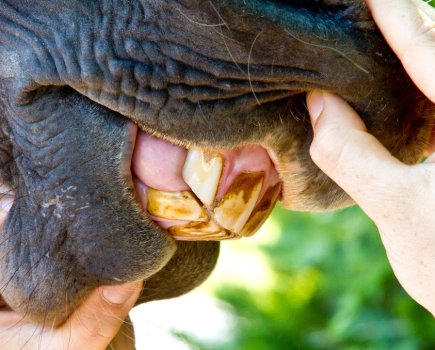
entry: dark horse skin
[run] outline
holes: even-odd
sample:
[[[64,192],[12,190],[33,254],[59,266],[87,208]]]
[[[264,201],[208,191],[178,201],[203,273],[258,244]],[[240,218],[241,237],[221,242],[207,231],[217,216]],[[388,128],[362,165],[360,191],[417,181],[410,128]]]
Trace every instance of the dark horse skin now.
[[[0,234],[0,293],[7,304],[33,321],[49,324],[60,324],[95,287],[142,279],[146,280],[140,302],[177,296],[197,286],[209,275],[217,259],[219,244],[215,242],[177,243],[146,217],[135,198],[130,169],[130,159],[134,145],[129,136],[129,121],[134,121],[142,130],[183,145],[213,148],[258,142],[277,154],[277,167],[284,184],[282,205],[291,210],[330,210],[350,205],[353,201],[312,163],[308,152],[312,137],[305,101],[306,92],[321,88],[342,96],[360,113],[370,131],[399,159],[408,164],[418,162],[428,141],[435,107],[415,87],[378,31],[363,1],[353,0],[0,0],[0,175],[2,181],[16,191],[15,201]]]

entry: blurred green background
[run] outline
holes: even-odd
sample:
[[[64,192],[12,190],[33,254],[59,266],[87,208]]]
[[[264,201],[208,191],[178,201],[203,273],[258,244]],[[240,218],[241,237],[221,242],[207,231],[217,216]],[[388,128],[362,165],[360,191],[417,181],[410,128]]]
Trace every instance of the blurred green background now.
[[[225,339],[209,342],[201,341],[186,333],[176,334],[194,349],[216,350],[323,349],[365,349],[388,350],[435,349],[435,322],[432,316],[413,301],[400,287],[389,266],[375,226],[357,206],[334,213],[319,214],[293,213],[277,208],[261,232],[252,238],[234,242],[224,242],[220,263],[227,266],[218,266],[217,276],[213,276],[205,287],[226,305],[234,316],[235,324]],[[214,326],[211,318],[210,327]]]

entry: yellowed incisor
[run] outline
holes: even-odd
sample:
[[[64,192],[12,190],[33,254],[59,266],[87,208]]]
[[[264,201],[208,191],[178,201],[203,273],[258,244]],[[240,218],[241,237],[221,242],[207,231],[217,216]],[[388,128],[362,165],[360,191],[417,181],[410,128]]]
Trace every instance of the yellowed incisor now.
[[[205,210],[192,193],[188,191],[175,192],[161,191],[149,188],[147,194],[147,208],[149,213],[154,216],[171,220],[194,221],[198,221],[203,222],[208,221],[208,216]]]
[[[190,150],[188,154],[183,171],[183,178],[192,189],[192,192],[188,191],[171,192],[148,189],[147,196],[147,210],[153,216],[166,219],[184,221],[188,221],[190,223],[171,227],[167,231],[177,240],[221,240],[253,235],[269,216],[279,196],[281,189],[281,184],[274,185],[267,190],[259,202],[259,197],[261,193],[265,176],[264,172],[242,172],[234,180],[222,199],[216,204],[216,193],[222,173],[224,163],[222,155],[203,152],[199,150]]]
[[[186,225],[180,226],[176,226],[169,228],[169,231],[174,238],[181,240],[218,240],[229,239],[235,237],[233,233],[229,231],[224,229],[219,225],[211,218],[208,222],[202,223],[197,223],[193,222]]]
[[[245,225],[240,233],[241,236],[246,237],[252,236],[256,232],[257,232],[271,214],[280,195],[282,186],[281,183],[277,183],[266,191],[261,200],[255,207],[249,219]]]
[[[224,160],[221,154],[208,152],[197,149],[193,149],[188,151],[182,174],[184,180],[200,200],[204,204],[210,207],[213,205],[224,165]]]
[[[217,205],[214,210],[214,218],[216,222],[226,229],[236,233],[240,233],[250,216],[260,195],[264,180],[264,172],[253,173],[243,172],[236,178],[221,201]]]

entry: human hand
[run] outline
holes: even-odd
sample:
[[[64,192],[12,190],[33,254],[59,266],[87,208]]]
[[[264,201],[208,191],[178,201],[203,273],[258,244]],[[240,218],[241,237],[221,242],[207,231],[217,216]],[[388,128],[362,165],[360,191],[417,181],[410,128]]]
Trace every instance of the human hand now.
[[[314,132],[314,138],[310,151],[312,159],[322,170],[351,196],[373,220],[377,225],[391,265],[397,278],[411,297],[435,315],[435,154],[429,157],[424,163],[412,166],[405,165],[392,156],[375,138],[368,133],[363,122],[352,108],[338,97],[325,92],[312,92],[306,100],[311,115]],[[401,60],[408,73],[415,83],[429,99],[435,102],[435,10],[417,0],[366,0],[376,21],[388,42]],[[433,144],[431,150],[435,151]]]
[[[70,317],[64,324],[57,328],[52,328],[51,325],[39,326],[23,321],[20,315],[11,311],[0,311],[0,350],[13,350],[17,349],[28,350],[34,349],[57,350],[67,349],[74,350],[90,349],[95,350],[105,350],[111,341],[116,336],[129,312],[134,305],[139,295],[142,286],[142,282],[134,282],[120,286],[102,287],[93,292],[85,301]]]
[[[314,127],[314,139],[310,151],[312,159],[319,167],[324,172],[351,196],[377,225],[391,265],[398,279],[406,291],[418,302],[435,315],[435,217],[434,213],[435,203],[435,155],[428,159],[425,163],[412,166],[405,165],[392,156],[375,138],[368,133],[362,121],[351,107],[339,98],[328,93],[314,92],[308,98],[308,106],[311,113]],[[323,109],[318,119],[315,118],[319,105],[319,100],[323,100]]]

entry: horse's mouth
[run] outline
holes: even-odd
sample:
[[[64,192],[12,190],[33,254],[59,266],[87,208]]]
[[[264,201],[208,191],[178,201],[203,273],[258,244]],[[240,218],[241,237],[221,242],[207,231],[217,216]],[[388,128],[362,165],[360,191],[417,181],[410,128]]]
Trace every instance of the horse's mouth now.
[[[219,240],[251,236],[258,230],[270,214],[281,194],[281,180],[268,151],[260,145],[249,144],[230,149],[206,149],[195,147],[186,148],[156,137],[137,129],[134,142],[135,146],[131,161],[131,170],[136,196],[143,210],[152,220],[178,240]]]

